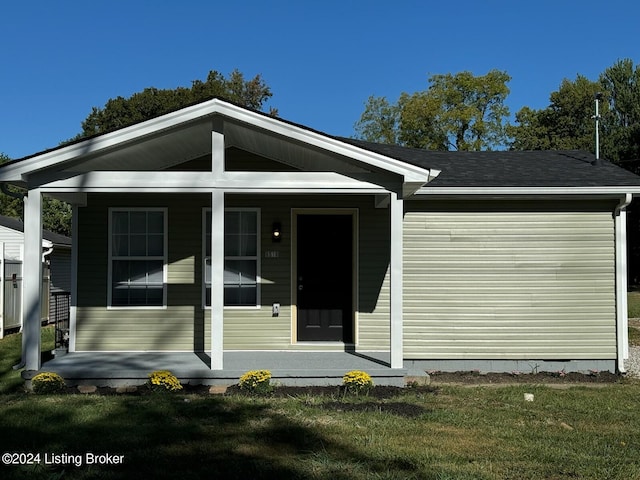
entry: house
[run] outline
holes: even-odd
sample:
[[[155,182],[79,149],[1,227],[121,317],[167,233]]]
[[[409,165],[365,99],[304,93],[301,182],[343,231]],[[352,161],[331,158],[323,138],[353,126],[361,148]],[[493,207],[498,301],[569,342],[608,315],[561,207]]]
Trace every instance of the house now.
[[[0,324],[0,339],[4,334],[5,330],[22,327],[22,266],[24,247],[24,226],[21,220],[14,218],[0,215],[0,258],[3,264],[3,268],[0,272],[0,283],[2,287],[0,294],[0,310],[2,314],[2,320]],[[71,241],[69,237],[42,229],[42,253],[43,285],[41,317],[42,321],[55,322],[59,309],[54,308],[58,302],[59,292],[70,293],[71,285]]]
[[[640,189],[640,177],[583,152],[431,152],[334,137],[215,98],[135,125],[1,165],[0,181],[29,189],[25,204],[25,240],[26,370],[32,372],[46,367],[76,381],[143,381],[152,369],[169,368],[185,381],[232,384],[246,369],[269,368],[282,383],[336,383],[351,368],[367,369],[382,383],[399,383],[405,375],[433,370],[530,371],[624,371],[628,353],[626,303],[626,208]],[[41,366],[38,308],[43,194],[63,199],[74,206],[69,354]]]

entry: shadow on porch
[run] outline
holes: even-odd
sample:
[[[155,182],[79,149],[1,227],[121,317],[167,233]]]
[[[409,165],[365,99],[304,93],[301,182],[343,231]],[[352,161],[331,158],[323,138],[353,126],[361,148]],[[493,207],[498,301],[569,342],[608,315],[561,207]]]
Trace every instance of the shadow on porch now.
[[[390,369],[389,364],[389,354],[384,352],[303,352],[233,351],[224,353],[224,370],[210,371],[210,356],[202,352],[164,352],[160,353],[146,352],[139,353],[119,352],[76,352],[57,357],[43,364],[41,371],[57,372],[71,385],[89,384],[99,386],[141,385],[147,381],[147,375],[154,370],[170,370],[182,383],[212,385],[232,385],[237,383],[241,375],[249,370],[266,369],[272,371],[272,380],[275,384],[299,386],[341,385],[344,373],[353,370],[366,371],[373,379],[376,385],[404,386],[405,369]]]

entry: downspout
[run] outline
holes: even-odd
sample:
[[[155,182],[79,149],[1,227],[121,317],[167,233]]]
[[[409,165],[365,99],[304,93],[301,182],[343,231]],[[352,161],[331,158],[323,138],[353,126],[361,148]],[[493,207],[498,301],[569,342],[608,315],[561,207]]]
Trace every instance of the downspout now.
[[[629,358],[628,333],[627,275],[627,245],[626,236],[627,230],[626,225],[627,221],[626,208],[631,202],[633,197],[631,193],[627,193],[620,200],[614,211],[615,235],[615,260],[616,316],[617,358],[617,368],[620,373],[627,373],[623,362]]]
[[[0,191],[6,195],[7,195],[11,197],[23,200],[26,195],[25,193],[20,193],[9,190],[7,184],[5,183],[0,183]]]

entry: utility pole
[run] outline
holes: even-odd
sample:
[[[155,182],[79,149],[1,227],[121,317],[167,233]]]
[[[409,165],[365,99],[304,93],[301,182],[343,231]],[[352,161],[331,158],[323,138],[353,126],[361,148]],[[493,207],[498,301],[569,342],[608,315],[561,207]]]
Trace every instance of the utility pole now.
[[[595,154],[596,158],[594,164],[595,165],[601,165],[600,158],[599,132],[599,123],[600,119],[599,108],[599,101],[603,98],[603,94],[600,92],[595,93],[595,115],[591,117],[595,120]]]

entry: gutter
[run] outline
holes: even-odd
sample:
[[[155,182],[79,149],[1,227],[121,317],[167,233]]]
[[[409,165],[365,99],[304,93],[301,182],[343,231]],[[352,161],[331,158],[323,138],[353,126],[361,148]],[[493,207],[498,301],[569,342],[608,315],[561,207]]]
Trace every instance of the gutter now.
[[[627,282],[627,214],[626,209],[633,199],[632,193],[626,193],[620,200],[619,204],[615,208],[613,213],[614,217],[615,231],[615,262],[616,318],[617,358],[617,368],[620,373],[626,373],[624,362],[629,358],[628,323]]]
[[[26,195],[25,193],[20,193],[14,192],[8,189],[8,187],[7,183],[3,182],[1,183],[0,184],[0,191],[6,195],[11,196],[9,197],[16,198],[22,200],[23,200]]]

